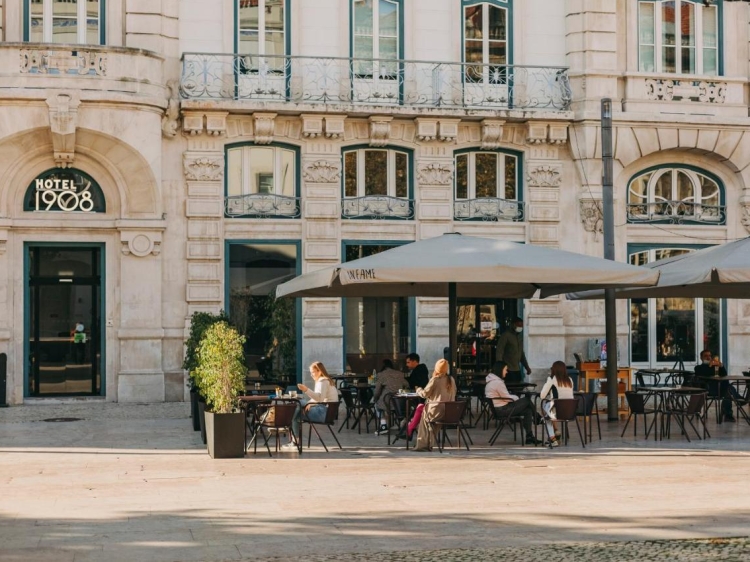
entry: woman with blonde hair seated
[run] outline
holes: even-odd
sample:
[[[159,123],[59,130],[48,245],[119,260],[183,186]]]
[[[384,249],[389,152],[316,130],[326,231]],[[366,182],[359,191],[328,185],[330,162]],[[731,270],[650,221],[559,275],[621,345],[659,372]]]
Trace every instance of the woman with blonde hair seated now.
[[[409,425],[409,433],[410,435],[418,421],[418,429],[417,444],[415,450],[420,451],[432,451],[432,432],[430,428],[430,423],[437,421],[444,415],[444,409],[439,402],[455,401],[457,388],[454,380],[449,374],[449,363],[444,358],[436,362],[434,371],[430,380],[424,389],[417,387],[416,392],[425,399],[425,404],[418,407],[414,417]]]

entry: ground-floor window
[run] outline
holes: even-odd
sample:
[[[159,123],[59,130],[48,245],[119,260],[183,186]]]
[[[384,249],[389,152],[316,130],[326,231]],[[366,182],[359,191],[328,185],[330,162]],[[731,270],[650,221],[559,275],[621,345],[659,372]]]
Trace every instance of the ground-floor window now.
[[[413,299],[406,297],[347,297],[344,301],[344,345],[346,369],[359,373],[369,372],[373,369],[380,369],[383,359],[391,359],[398,368],[403,368],[406,354],[415,351],[412,333],[414,324]],[[400,245],[392,243],[376,243],[344,242],[344,261],[348,262],[379,253]]]
[[[690,298],[657,298],[653,299],[631,299],[630,304],[630,316],[631,362],[637,364],[646,364],[650,366],[671,366],[681,361],[688,369],[697,362],[701,350],[709,349],[715,354],[719,354],[725,362],[724,354],[722,300],[713,298],[694,299]],[[694,251],[695,248],[685,247],[631,248],[629,255],[630,262],[636,266]]]
[[[299,241],[283,242],[270,241],[266,242],[231,242],[227,244],[227,294],[228,310],[231,321],[246,338],[245,350],[247,366],[251,372],[256,370],[263,379],[293,381],[297,380],[298,350],[298,299],[275,299],[276,287],[299,274]]]

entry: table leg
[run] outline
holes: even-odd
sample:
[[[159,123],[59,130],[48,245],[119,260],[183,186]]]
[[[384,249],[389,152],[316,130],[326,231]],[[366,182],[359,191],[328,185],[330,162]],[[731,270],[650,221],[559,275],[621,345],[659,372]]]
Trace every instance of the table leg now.
[[[406,449],[408,452],[409,448],[410,438],[408,431],[408,428],[410,421],[411,400],[406,399],[405,410],[405,416],[406,424],[405,429],[406,439],[405,437],[406,443]]]

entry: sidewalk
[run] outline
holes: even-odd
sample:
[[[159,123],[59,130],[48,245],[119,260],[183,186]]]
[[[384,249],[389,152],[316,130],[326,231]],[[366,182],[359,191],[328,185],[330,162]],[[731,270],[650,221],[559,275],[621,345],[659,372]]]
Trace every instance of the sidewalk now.
[[[517,445],[505,431],[494,448],[486,445],[489,433],[471,430],[476,445],[471,452],[417,453],[385,445],[385,437],[343,430],[339,436],[345,449],[326,454],[319,445],[300,457],[291,452],[269,459],[265,452],[235,460],[212,461],[189,424],[187,404],[133,405],[86,403],[62,406],[38,405],[0,410],[0,561],[36,562],[205,561],[281,559],[332,560],[489,560],[506,559],[605,560],[746,560],[749,546],[746,539],[723,542],[684,540],[747,536],[750,514],[746,491],[750,453],[750,428],[745,424],[708,425],[713,439],[690,443],[674,433],[671,441],[646,442],[642,436],[619,438],[623,423],[602,423],[603,439],[583,449],[573,434],[569,446],[551,450]],[[53,418],[84,418],[68,422],[43,422]],[[678,541],[666,543],[643,542],[667,539]]]

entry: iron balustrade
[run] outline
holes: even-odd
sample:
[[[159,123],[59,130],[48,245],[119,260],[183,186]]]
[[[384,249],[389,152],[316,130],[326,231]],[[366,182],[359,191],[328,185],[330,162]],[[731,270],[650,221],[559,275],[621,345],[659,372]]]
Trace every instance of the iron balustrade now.
[[[414,218],[414,201],[411,199],[386,196],[370,195],[372,196],[354,197],[347,197],[342,200],[342,218],[349,219],[355,218],[370,219],[410,219]]]
[[[225,216],[233,218],[265,218],[269,217],[280,218],[297,218],[301,217],[300,198],[271,194],[246,194],[248,195],[230,196],[225,197]]]
[[[199,100],[209,99],[289,102],[294,103],[384,105],[465,109],[489,108],[496,109],[538,109],[564,111],[569,109],[572,95],[567,67],[552,67],[379,59],[365,59],[326,57],[185,53],[182,58],[181,95],[184,99]]]
[[[671,201],[665,200],[654,202],[627,205],[627,220],[631,223],[650,223],[655,222],[675,224],[691,223],[712,224],[724,224],[726,220],[726,205],[708,205],[686,201]]]
[[[524,205],[522,201],[510,200],[498,198],[479,198],[475,199],[454,200],[454,220],[508,221],[524,221]]]

